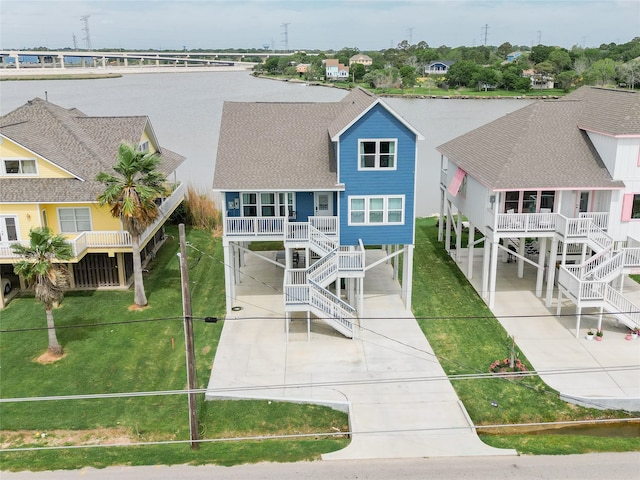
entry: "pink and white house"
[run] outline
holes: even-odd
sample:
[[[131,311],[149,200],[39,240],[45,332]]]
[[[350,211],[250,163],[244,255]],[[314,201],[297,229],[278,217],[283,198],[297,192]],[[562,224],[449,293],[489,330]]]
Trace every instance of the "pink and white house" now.
[[[558,312],[564,296],[576,304],[576,334],[579,329],[581,309],[595,307],[602,315],[605,310],[630,328],[640,327],[640,306],[635,306],[621,293],[623,280],[627,274],[640,271],[640,93],[592,87],[583,87],[561,99],[538,101],[437,147],[441,155],[441,218],[446,216],[446,222],[440,222],[439,235],[452,255],[459,255],[461,248],[468,248],[469,260],[464,272],[470,279],[473,274],[473,257],[482,255],[482,293],[491,308],[494,303],[497,271],[505,260],[514,259],[518,265],[518,276],[523,277],[525,264],[533,265],[536,277],[535,295],[545,298],[547,307],[552,307],[555,283],[558,288]],[[463,225],[469,226],[469,240],[465,247],[461,243]],[[455,233],[455,248],[450,244]]]

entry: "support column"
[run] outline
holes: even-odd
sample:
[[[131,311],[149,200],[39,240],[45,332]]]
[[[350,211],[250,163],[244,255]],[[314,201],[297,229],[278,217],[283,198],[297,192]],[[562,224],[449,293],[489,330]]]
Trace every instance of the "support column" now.
[[[496,242],[491,244],[491,262],[489,284],[489,308],[493,308],[495,303],[496,276],[497,272],[497,268],[498,250],[499,244]]]
[[[473,266],[475,242],[475,229],[474,225],[470,221],[469,225],[468,242],[468,259],[467,278],[472,280],[473,274]]]
[[[483,262],[482,283],[482,287],[481,296],[486,299],[488,295],[489,275],[490,261],[491,247],[494,243],[489,241],[485,235],[483,250]]]
[[[581,321],[581,312],[582,308],[579,306],[577,306],[576,309],[576,338],[579,338],[579,333]]]
[[[393,279],[395,280],[399,279],[398,278],[399,256],[396,256],[392,258],[393,266]],[[398,244],[394,244],[392,253],[396,253],[399,249],[400,248]]]
[[[234,279],[233,277],[234,273],[234,269],[232,265],[232,261],[229,242],[223,240],[223,253],[225,277],[225,285],[226,307],[227,314],[231,314],[232,310],[231,309],[235,300],[234,295],[234,287],[233,289]]]
[[[438,220],[438,241],[441,242],[443,241],[443,237],[444,223],[443,225],[444,218],[445,206],[446,192],[442,189],[440,189],[440,208]]]
[[[126,270],[124,257],[124,253],[116,253],[116,258],[118,273],[118,279],[120,287],[126,287]]]
[[[412,281],[413,259],[413,255],[414,245],[404,245],[404,253],[402,289],[402,293],[405,304],[406,310],[410,312],[412,303]]]
[[[518,253],[521,257],[517,257],[517,274],[518,278],[523,278],[524,274],[524,262],[523,258],[525,255],[526,242],[526,238],[520,238],[519,241]]]
[[[542,291],[544,275],[544,268],[546,252],[546,245],[547,241],[546,237],[541,237],[539,243],[539,250],[538,267],[536,283],[536,297],[542,297]]]
[[[20,68],[19,54],[18,56],[17,54],[11,55],[12,54],[8,55],[15,60],[15,68],[18,69]]]
[[[448,206],[446,218],[445,235],[445,248],[446,252],[450,254],[451,229],[451,213],[450,204],[448,201]]]
[[[554,236],[551,243],[550,256],[548,264],[547,281],[547,288],[546,305],[548,308],[552,306],[553,291],[555,280],[555,268],[557,260],[558,240]]]
[[[60,63],[60,67],[61,69],[65,69],[64,55],[62,54],[58,55],[58,56]]]

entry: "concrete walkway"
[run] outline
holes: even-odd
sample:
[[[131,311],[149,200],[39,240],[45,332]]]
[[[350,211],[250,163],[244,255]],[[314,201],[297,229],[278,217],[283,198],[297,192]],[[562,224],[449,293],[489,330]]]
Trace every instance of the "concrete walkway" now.
[[[629,329],[617,323],[615,318],[605,315],[602,323],[604,334],[602,342],[585,340],[586,333],[590,328],[595,332],[598,320],[597,311],[584,309],[579,334],[576,339],[576,326],[575,305],[565,297],[560,316],[556,316],[557,290],[555,290],[552,308],[546,308],[544,298],[535,297],[536,268],[525,263],[523,279],[517,277],[517,264],[498,262],[498,266],[494,314],[510,335],[514,336],[518,345],[544,382],[559,392],[565,400],[591,407],[622,409],[640,411],[640,339],[628,342],[625,338]],[[470,281],[477,291],[481,292],[482,258],[483,250],[476,247],[474,255],[473,277]],[[623,294],[640,307],[640,285],[630,279],[625,279]],[[457,261],[462,270],[466,271],[468,260],[468,249],[460,249]],[[542,294],[546,295],[546,283]]]
[[[307,321],[303,318],[293,320],[287,340],[281,293],[282,269],[250,255],[246,257],[243,282],[238,288],[237,307],[243,308],[226,319],[208,387],[207,398],[257,398],[326,404],[349,412],[352,441],[347,448],[322,456],[326,460],[480,455],[515,455],[516,451],[496,449],[480,441],[466,412],[411,313],[406,311],[400,297],[400,286],[392,278],[392,267],[384,263],[366,273],[364,313],[356,340],[346,339],[319,320],[312,321],[310,340],[307,336]],[[382,257],[382,251],[367,251],[367,265]],[[275,252],[262,252],[270,258],[275,259]]]

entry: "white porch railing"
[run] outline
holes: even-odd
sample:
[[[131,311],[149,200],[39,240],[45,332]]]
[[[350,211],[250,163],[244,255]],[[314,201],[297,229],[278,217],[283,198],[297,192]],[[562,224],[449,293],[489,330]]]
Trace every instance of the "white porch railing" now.
[[[557,219],[560,214],[546,213],[502,213],[496,215],[497,224],[496,229],[497,232],[519,232],[523,233],[534,232],[555,232]]]
[[[88,249],[95,248],[127,248],[132,246],[131,236],[128,231],[120,230],[113,231],[93,231],[81,232],[74,236],[67,236],[67,240],[71,244],[75,258],[81,255]],[[175,208],[184,198],[186,188],[183,184],[179,184],[173,191],[170,197],[167,197],[158,208],[160,214],[153,224],[150,225],[141,236],[141,243],[144,244],[157,228],[160,224],[164,223]],[[0,244],[0,258],[19,258],[13,252],[10,244],[17,243],[28,244],[27,240],[20,242],[12,242]]]
[[[227,217],[224,223],[224,236],[267,236],[274,235],[283,236],[285,231],[284,227],[286,222],[286,217]]]
[[[314,227],[318,230],[327,235],[338,235],[338,217],[330,216],[310,216],[309,219],[309,224]]]
[[[322,318],[330,323],[339,331],[345,335],[350,337],[354,337],[354,329],[355,309],[330,292],[311,281],[309,284],[309,303],[311,307],[321,314]]]

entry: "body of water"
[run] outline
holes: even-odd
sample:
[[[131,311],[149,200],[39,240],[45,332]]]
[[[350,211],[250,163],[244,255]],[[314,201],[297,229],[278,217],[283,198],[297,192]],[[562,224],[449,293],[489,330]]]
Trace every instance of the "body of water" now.
[[[178,172],[180,179],[191,183],[203,192],[211,190],[223,101],[262,101],[320,102],[339,101],[347,94],[344,90],[254,78],[247,72],[188,72],[184,73],[124,75],[120,78],[92,80],[62,80],[8,81],[0,83],[0,113],[5,114],[36,97],[47,98],[51,102],[67,108],[75,107],[91,116],[147,115],[162,146],[186,156],[187,160]],[[386,98],[385,102],[423,134],[426,139],[419,143],[417,215],[426,216],[439,211],[439,182],[440,154],[434,149],[439,145],[481,125],[531,103],[527,100],[470,100]]]

